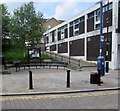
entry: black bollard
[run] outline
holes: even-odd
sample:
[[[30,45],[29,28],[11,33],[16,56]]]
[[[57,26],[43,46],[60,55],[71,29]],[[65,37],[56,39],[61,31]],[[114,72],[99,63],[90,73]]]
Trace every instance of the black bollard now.
[[[98,84],[96,85],[101,86],[101,79],[100,81],[101,77],[101,70],[98,70],[98,76],[97,80],[98,78],[97,82]]]
[[[106,61],[106,73],[110,72],[109,71],[109,63],[110,62]]]
[[[32,71],[29,71],[29,89],[33,89],[32,76]]]
[[[67,88],[71,87],[70,86],[70,70],[67,70]]]

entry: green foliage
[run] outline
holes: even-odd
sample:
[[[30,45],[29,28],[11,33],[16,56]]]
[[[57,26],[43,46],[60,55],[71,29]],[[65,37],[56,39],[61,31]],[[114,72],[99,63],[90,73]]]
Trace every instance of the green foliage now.
[[[27,58],[28,57],[24,57],[24,52],[27,52],[27,47],[23,46],[19,44],[13,44],[15,45],[7,44],[9,45],[5,45],[7,46],[3,48],[3,54],[5,58],[6,61],[12,61],[19,60],[23,60]]]
[[[10,14],[7,10],[7,6],[4,4],[0,4],[0,10],[1,12],[0,17],[2,14],[2,37],[5,38],[7,36],[9,36],[9,30],[10,18]]]
[[[42,60],[47,59],[52,59],[54,58],[45,54],[42,54],[41,57]]]
[[[37,45],[40,41],[40,40],[42,37],[44,31],[43,26],[43,20],[42,16],[43,16],[40,12],[36,13],[33,3],[34,2],[29,2],[28,4],[24,4],[19,8],[15,10],[13,16],[11,18],[11,27],[10,25],[12,37],[15,39],[15,38],[17,39],[24,44],[26,42],[24,41],[30,42],[35,45],[36,43]]]
[[[28,60],[28,48],[26,46],[19,44],[12,44],[8,41],[6,45],[5,43],[5,46],[3,48],[3,54],[5,58],[5,61],[13,61],[24,60]],[[42,54],[41,56],[41,60],[48,59],[53,59],[53,58],[45,54]],[[33,58],[30,60],[40,60],[40,58]]]

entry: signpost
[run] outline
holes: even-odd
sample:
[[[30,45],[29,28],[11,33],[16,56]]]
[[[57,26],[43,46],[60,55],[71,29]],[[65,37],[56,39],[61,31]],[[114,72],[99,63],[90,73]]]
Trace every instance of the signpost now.
[[[36,58],[40,58],[40,62],[41,60],[41,49],[35,48],[31,49],[28,49],[28,59]]]
[[[102,56],[103,50],[103,46],[102,39],[103,41],[102,30],[102,18],[103,14],[102,16],[103,12],[103,8],[102,4],[103,6],[103,1],[101,0],[100,3],[100,54],[98,58],[97,59],[97,68],[99,76],[99,81],[101,78],[101,77],[105,75],[104,67],[105,61],[104,56]],[[98,85],[101,85],[101,83],[100,81]]]
[[[106,47],[106,73],[110,72],[109,71],[109,63],[108,59],[109,51],[108,50],[110,43],[108,36],[108,28],[109,22],[109,18],[107,16],[106,20],[107,30],[107,34]],[[108,1],[107,12],[109,9],[109,0]]]

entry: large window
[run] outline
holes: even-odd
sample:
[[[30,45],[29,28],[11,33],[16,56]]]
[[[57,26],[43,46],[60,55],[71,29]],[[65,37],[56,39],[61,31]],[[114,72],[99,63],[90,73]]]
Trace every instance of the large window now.
[[[67,34],[68,36],[67,31],[67,24],[63,26],[58,29],[58,32],[59,40],[66,38],[67,38]]]
[[[113,5],[114,4],[110,3],[104,6],[103,7],[103,12],[105,12],[112,9]]]
[[[74,26],[73,22],[70,22],[69,33],[70,37],[74,36],[73,35],[73,24]]]
[[[80,20],[78,19],[77,18],[74,22],[74,35],[78,35],[79,33],[79,24]]]
[[[56,30],[52,31],[52,42],[56,41],[55,40],[55,31]]]
[[[94,14],[95,12],[94,11],[92,12],[87,14],[87,32],[89,32],[94,31],[95,25],[95,21]]]
[[[70,31],[69,33],[71,38],[72,36],[76,36],[80,34],[80,31],[81,29],[84,30],[84,25],[83,24],[81,24],[85,20],[85,17],[84,16],[79,18],[71,22],[70,22],[70,27],[69,27],[70,28]],[[82,34],[84,31],[81,31]],[[81,25],[80,25],[81,24]]]
[[[99,29],[100,27],[100,9],[97,9],[94,13],[94,18],[95,16],[94,20],[95,19],[94,29]]]
[[[94,17],[94,11],[88,14],[88,18],[90,18]]]
[[[51,44],[52,40],[52,32],[50,32],[49,41]]]
[[[100,27],[100,23],[96,24],[95,25],[95,29],[99,29]]]
[[[96,21],[99,21],[100,19],[100,9],[98,9],[95,11],[95,15]]]

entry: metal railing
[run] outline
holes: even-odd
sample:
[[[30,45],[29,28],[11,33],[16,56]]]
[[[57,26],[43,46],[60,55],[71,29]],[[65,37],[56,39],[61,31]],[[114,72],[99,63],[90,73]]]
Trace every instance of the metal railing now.
[[[70,57],[66,56],[57,54],[52,52],[47,52],[45,51],[41,53],[46,54],[49,56],[53,57],[55,61],[56,60],[62,62],[66,62],[71,66],[79,68],[81,67],[81,60],[79,59],[72,58],[69,56]]]

